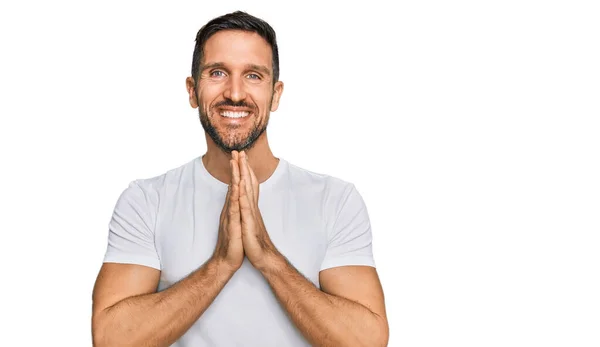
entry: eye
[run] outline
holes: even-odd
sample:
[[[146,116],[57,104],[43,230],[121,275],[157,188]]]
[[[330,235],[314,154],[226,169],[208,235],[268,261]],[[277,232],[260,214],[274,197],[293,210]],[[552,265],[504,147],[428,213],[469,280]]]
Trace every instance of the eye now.
[[[252,79],[254,79],[259,80],[260,78],[260,76],[256,74],[250,73],[252,74],[248,74],[247,77],[247,78]]]
[[[225,75],[225,73],[223,71],[219,70],[213,70],[215,71],[211,71],[210,74],[211,77],[221,77]]]

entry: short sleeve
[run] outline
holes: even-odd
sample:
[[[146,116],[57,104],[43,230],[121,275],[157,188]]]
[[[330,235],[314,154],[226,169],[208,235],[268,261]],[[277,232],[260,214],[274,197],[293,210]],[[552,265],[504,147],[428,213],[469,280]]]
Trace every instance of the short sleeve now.
[[[155,209],[151,206],[147,195],[142,189],[137,181],[132,181],[129,185],[122,193],[118,199],[111,218],[109,225],[108,245],[104,260],[105,263],[121,263],[142,265],[158,269],[160,270],[160,261],[156,249],[154,241],[154,213]]]
[[[375,266],[372,249],[372,233],[367,209],[363,199],[353,184],[350,184],[350,187],[342,197],[341,207],[338,212],[332,227],[328,232],[328,245],[324,260],[321,266],[321,270],[341,266],[354,265]]]

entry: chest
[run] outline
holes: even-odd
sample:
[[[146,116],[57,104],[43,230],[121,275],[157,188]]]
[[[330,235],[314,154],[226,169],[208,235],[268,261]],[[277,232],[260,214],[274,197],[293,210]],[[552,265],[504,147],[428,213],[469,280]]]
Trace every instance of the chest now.
[[[161,263],[161,278],[159,290],[167,288],[197,269],[212,256],[218,237],[219,218],[225,201],[225,192],[218,191],[192,192],[180,194],[161,204],[156,224],[155,242]],[[326,226],[318,201],[290,191],[264,193],[259,200],[259,208],[269,236],[276,247],[300,273],[301,273],[319,287],[319,271],[327,246]],[[246,271],[247,276],[257,276],[251,271]]]

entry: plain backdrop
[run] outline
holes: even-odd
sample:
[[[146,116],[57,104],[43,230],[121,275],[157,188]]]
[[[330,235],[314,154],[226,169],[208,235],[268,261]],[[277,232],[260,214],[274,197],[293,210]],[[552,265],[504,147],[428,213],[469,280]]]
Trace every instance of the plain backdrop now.
[[[0,66],[1,224],[0,345],[5,346],[91,346],[91,292],[106,249],[108,223],[117,198],[132,180],[161,174],[205,153],[206,143],[196,110],[189,106],[185,89],[197,30],[211,18],[239,9],[267,20],[277,31],[285,89],[279,110],[272,114],[268,132],[274,154],[309,170],[342,178],[355,184],[367,203],[372,225],[375,258],[385,292],[391,333],[389,346],[600,346],[600,305],[600,125],[600,13],[595,1],[364,1],[356,4],[327,2],[187,1],[9,1],[0,4]]]

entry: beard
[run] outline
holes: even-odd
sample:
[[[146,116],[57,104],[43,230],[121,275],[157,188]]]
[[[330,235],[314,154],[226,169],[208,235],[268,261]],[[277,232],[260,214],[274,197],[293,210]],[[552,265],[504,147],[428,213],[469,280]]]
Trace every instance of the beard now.
[[[269,119],[269,113],[266,114],[263,124],[256,119],[251,130],[245,134],[235,131],[237,127],[231,127],[231,133],[220,133],[218,129],[213,124],[208,114],[211,110],[204,111],[204,107],[198,106],[200,122],[204,130],[221,150],[226,153],[230,153],[234,150],[237,151],[248,150],[252,148],[257,140],[265,131],[267,127]],[[221,117],[218,113],[215,117]],[[254,108],[253,113],[258,109]],[[256,113],[252,115],[256,117]]]

